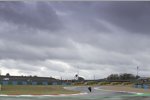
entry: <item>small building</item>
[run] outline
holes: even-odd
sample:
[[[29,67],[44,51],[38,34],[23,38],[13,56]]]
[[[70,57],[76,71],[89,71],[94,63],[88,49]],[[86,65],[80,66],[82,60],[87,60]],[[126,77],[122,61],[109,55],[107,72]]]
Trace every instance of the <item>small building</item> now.
[[[136,84],[133,86],[136,88],[140,88],[149,89],[150,85],[149,87],[150,78],[148,77],[140,77],[139,79],[138,77]]]
[[[1,75],[0,78],[0,83],[3,85],[53,85],[54,82],[57,83],[59,82],[59,80],[51,77],[44,77],[30,76],[15,76],[5,75]]]
[[[144,83],[142,84],[149,82],[150,82],[150,78],[148,77],[141,77],[136,80],[140,83]]]

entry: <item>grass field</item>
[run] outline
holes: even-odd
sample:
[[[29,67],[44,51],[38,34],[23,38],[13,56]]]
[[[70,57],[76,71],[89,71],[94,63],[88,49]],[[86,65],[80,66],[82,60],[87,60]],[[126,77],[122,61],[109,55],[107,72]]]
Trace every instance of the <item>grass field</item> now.
[[[64,89],[62,86],[44,86],[40,85],[42,86],[37,85],[33,86],[34,85],[15,85],[17,86],[9,85],[4,85],[6,86],[2,86],[2,91],[1,89],[0,94],[15,95],[51,95],[66,94],[71,94],[80,93],[76,91],[72,91]]]
[[[146,93],[150,94],[150,89],[137,88],[133,88],[135,87],[128,85],[130,86],[125,86],[117,85],[119,86],[115,85],[117,86],[101,86],[101,89],[107,90],[120,91],[133,92],[142,93]]]

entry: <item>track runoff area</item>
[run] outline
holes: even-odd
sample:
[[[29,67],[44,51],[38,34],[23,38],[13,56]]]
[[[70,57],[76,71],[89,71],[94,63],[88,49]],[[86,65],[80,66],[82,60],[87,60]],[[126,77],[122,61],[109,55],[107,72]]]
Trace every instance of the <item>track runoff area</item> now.
[[[92,87],[90,92],[89,90],[89,87],[84,86],[82,87],[70,87],[71,90],[80,91],[82,92],[80,94],[68,95],[56,95],[58,96],[50,95],[38,95],[40,96],[36,95],[37,96],[31,95],[20,95],[16,96],[12,95],[14,96],[8,95],[10,96],[4,95],[0,95],[0,98],[3,100],[19,100],[25,98],[23,99],[30,100],[50,100],[48,99],[53,100],[150,100],[150,94],[138,93],[129,93],[121,91],[120,92],[105,90],[100,89],[100,87]],[[68,88],[69,90],[69,87]]]

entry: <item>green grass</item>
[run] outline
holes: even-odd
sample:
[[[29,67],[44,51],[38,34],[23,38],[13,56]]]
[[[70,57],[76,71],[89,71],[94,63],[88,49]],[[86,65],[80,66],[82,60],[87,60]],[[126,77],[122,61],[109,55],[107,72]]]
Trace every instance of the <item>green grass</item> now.
[[[34,85],[36,86],[30,85],[15,85],[17,86],[9,85],[5,85],[7,86],[2,86],[2,91],[1,89],[0,94],[15,95],[50,95],[65,94],[69,94],[80,93],[77,91],[73,91],[64,89],[62,86],[46,86]]]

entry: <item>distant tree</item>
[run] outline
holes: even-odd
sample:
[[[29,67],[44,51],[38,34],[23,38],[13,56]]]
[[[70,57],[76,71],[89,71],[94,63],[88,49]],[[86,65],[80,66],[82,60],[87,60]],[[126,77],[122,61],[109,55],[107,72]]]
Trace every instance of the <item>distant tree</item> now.
[[[77,73],[75,76],[75,80],[79,82],[86,80],[82,77],[80,77]]]
[[[140,78],[140,76],[136,75],[136,79]]]
[[[112,74],[107,77],[107,80],[112,80],[110,81],[115,80],[128,80],[137,79],[135,78],[137,77],[132,74],[124,73],[119,75],[117,74]]]
[[[86,80],[82,77],[78,77],[78,81],[80,82]]]
[[[127,80],[136,79],[136,76],[132,75],[134,74],[122,73],[124,74],[120,74],[120,79],[123,80]]]
[[[37,77],[35,74],[33,77]]]
[[[119,75],[117,74],[112,74],[108,76],[107,79],[108,80],[118,80],[119,79]]]
[[[10,76],[9,72],[8,74],[7,72],[6,76]]]

